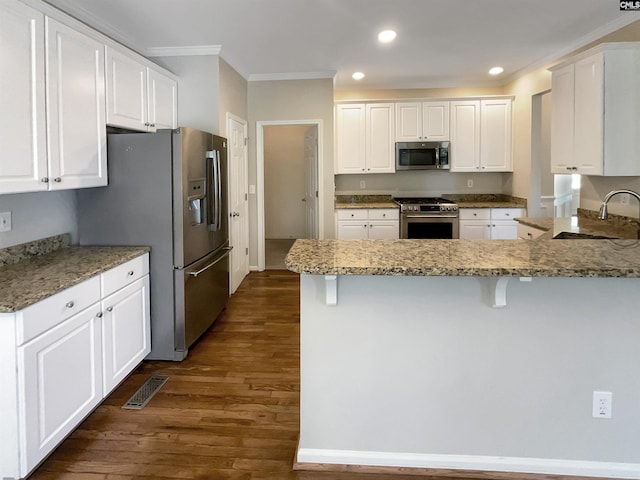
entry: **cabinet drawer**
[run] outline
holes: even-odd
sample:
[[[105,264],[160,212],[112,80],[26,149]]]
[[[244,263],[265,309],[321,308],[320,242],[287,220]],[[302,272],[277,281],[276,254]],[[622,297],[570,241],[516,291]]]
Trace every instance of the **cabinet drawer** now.
[[[399,219],[399,209],[371,209],[368,211],[368,215],[369,220],[395,220]]]
[[[491,210],[491,218],[494,220],[513,220],[514,218],[523,217],[523,209],[517,208],[496,208]]]
[[[149,273],[148,258],[148,253],[131,260],[108,271],[101,274],[101,280],[102,296],[105,297],[134,281]]]
[[[459,220],[489,220],[491,217],[491,213],[490,209],[486,208],[461,208],[459,211]]]
[[[533,239],[537,238],[545,233],[545,231],[540,229],[535,228],[527,225],[518,224],[517,230],[519,239]]]
[[[337,209],[337,216],[338,220],[367,220],[368,216],[368,209]]]
[[[26,308],[17,314],[17,344],[21,345],[95,303],[100,300],[100,277],[96,276],[54,295]]]

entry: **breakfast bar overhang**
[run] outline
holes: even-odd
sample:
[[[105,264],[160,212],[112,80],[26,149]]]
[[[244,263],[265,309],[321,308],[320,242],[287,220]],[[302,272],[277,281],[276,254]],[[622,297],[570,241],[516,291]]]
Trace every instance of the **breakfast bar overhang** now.
[[[404,471],[407,467],[434,474],[481,472],[484,477],[506,473],[627,478],[640,478],[640,347],[640,242],[633,240],[466,241],[462,240],[298,240],[287,257],[288,268],[301,274],[301,415],[297,466],[302,469],[351,469]],[[612,392],[612,418],[594,418],[594,392]]]

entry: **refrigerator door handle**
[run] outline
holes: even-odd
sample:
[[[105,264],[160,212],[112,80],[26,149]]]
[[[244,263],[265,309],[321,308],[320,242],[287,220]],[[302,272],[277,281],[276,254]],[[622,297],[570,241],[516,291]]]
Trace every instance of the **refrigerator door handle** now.
[[[226,247],[224,248],[225,252],[219,257],[211,263],[200,269],[196,271],[192,272],[185,272],[189,275],[190,275],[194,277],[197,277],[205,271],[212,267],[225,258],[229,256],[233,248],[231,245],[230,247]]]
[[[205,156],[206,160],[207,186],[207,192],[206,196],[207,200],[207,210],[206,214],[208,230],[213,231],[217,230],[216,220],[217,216],[216,212],[217,210],[217,181],[216,168],[217,158],[216,151],[212,150],[210,151],[206,151]]]
[[[216,223],[215,227],[216,231],[220,231],[222,224],[222,183],[221,174],[220,151],[216,149],[216,178],[217,182],[216,187],[216,214],[215,221]]]

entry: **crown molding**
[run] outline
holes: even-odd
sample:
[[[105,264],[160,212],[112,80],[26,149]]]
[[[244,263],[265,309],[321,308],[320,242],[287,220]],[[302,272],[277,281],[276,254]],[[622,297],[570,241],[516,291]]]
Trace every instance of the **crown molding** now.
[[[267,81],[290,80],[300,80],[323,79],[333,79],[337,72],[335,71],[321,71],[317,72],[301,72],[279,73],[249,74],[248,81]]]
[[[145,50],[145,55],[149,57],[165,57],[188,56],[206,56],[219,55],[223,45],[201,45],[199,46],[166,47],[150,47]]]

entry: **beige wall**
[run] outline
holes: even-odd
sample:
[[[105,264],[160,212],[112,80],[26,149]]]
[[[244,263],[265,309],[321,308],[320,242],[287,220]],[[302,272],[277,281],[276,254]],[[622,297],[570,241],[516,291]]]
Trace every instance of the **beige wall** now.
[[[333,192],[334,152],[333,101],[333,83],[332,79],[298,80],[249,82],[248,91],[249,131],[249,185],[257,185],[256,121],[281,121],[322,120],[322,136],[319,140],[323,149],[323,157],[320,161],[320,171],[323,177],[319,183],[324,185],[323,198],[321,198],[324,215],[320,220],[326,238],[333,238],[334,234]],[[249,203],[250,215],[250,266],[257,266],[257,195],[250,195]]]
[[[222,136],[227,137],[227,113],[230,113],[241,119],[246,121],[248,118],[248,82],[223,59],[219,58],[219,73],[220,97],[219,122],[220,128],[218,133]]]
[[[306,125],[289,125],[285,126],[269,126],[264,128],[265,200],[265,237],[269,239],[306,238],[306,220],[304,204],[301,200],[305,195],[306,178],[305,173],[305,133],[310,127]]]
[[[199,56],[155,57],[155,62],[166,68],[178,76],[178,125],[195,128],[216,134],[220,134],[221,125],[219,121],[220,104],[219,65],[219,57],[212,55],[203,55]]]

